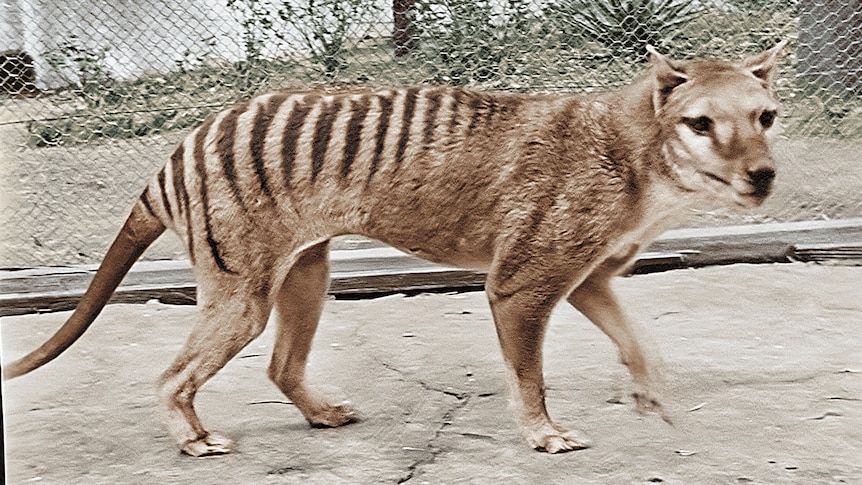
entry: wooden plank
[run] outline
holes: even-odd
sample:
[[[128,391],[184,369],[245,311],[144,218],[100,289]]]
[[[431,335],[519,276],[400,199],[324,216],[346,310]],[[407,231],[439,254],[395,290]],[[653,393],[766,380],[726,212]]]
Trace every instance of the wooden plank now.
[[[351,258],[349,254],[333,254],[330,295],[350,297],[398,292],[413,292],[452,289],[483,288],[485,275],[475,271],[442,267],[388,248],[381,248],[371,257]],[[82,269],[58,268],[55,273],[51,268],[17,271],[0,277],[0,316],[59,311],[74,309],[93,276],[96,266],[90,266]],[[154,299],[173,304],[195,304],[195,285],[190,266],[169,261],[161,271],[158,264],[153,262],[135,266],[112,297],[111,303],[139,303]],[[645,253],[641,255],[633,268],[637,272],[664,270],[683,267],[683,258],[676,254]],[[367,250],[349,250],[342,253],[358,252]]]
[[[742,262],[778,262],[802,259],[819,246],[851,246],[862,239],[862,219],[755,225],[669,231],[648,247],[635,264],[633,272],[640,273],[678,268]],[[439,266],[390,248],[332,251],[332,278],[330,294],[350,297],[395,292],[412,292],[483,287],[484,275],[473,271]],[[72,309],[83,294],[97,267],[91,265],[71,268],[37,268],[13,271],[0,271],[0,316]],[[195,303],[195,282],[188,261],[137,262],[115,294],[112,302],[134,303],[155,299],[170,303]],[[820,251],[820,258],[828,258],[834,251]]]
[[[720,264],[782,262],[789,261],[795,247],[802,245],[823,244],[851,244],[862,239],[862,217],[844,220],[795,222],[696,229],[683,229],[668,231],[648,247],[647,251],[676,252],[683,255],[686,266],[695,267]]]
[[[794,247],[790,257],[795,260],[807,262],[825,262],[829,261],[847,264],[862,265],[862,242],[848,243],[836,244],[832,243],[822,244],[802,244]]]

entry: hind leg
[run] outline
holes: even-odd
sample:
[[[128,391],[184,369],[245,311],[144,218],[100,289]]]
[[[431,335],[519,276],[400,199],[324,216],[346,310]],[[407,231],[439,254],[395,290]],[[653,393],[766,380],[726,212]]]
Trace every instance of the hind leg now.
[[[184,347],[172,365],[162,376],[159,387],[160,400],[167,411],[169,430],[183,452],[193,456],[203,456],[228,453],[232,450],[232,442],[228,438],[205,429],[194,409],[193,401],[197,390],[252,340],[260,334],[265,326],[270,309],[267,296],[259,291],[244,291],[228,281],[201,281],[199,287],[208,289],[199,291],[199,305],[202,313]]]
[[[325,299],[329,281],[328,241],[304,250],[290,270],[278,293],[276,303],[276,313],[278,325],[276,338],[268,376],[297,407],[312,426],[321,427],[334,427],[356,421],[357,415],[347,402],[334,403],[308,388],[305,382],[306,364]]]

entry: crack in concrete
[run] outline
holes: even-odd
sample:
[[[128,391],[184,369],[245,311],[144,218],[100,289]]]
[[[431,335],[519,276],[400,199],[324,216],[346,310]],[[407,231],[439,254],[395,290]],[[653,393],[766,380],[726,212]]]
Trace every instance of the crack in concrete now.
[[[427,444],[428,449],[425,457],[416,460],[408,466],[406,475],[397,481],[398,484],[406,483],[413,478],[418,468],[422,466],[434,463],[438,457],[444,450],[435,444],[447,427],[451,425],[455,413],[468,405],[473,395],[469,392],[461,393],[454,393],[433,388],[421,381],[417,381],[421,386],[427,390],[437,392],[441,392],[446,395],[455,397],[457,400],[447,411],[444,415],[441,424]]]
[[[417,469],[422,466],[434,463],[439,455],[444,450],[436,445],[437,441],[448,426],[452,424],[455,413],[467,406],[474,395],[474,393],[467,391],[461,392],[449,389],[442,389],[434,386],[422,380],[409,375],[402,370],[386,362],[378,361],[380,365],[387,369],[400,375],[406,381],[414,382],[427,391],[440,393],[447,396],[454,397],[456,401],[449,408],[442,417],[442,422],[426,445],[425,456],[416,460],[407,467],[406,474],[398,480],[398,484],[405,483],[413,479]]]

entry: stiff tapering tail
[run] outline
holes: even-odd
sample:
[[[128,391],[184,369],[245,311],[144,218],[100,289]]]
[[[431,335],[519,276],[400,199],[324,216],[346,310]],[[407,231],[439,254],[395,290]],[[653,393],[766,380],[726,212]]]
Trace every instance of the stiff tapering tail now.
[[[38,368],[54,359],[74,343],[87,329],[108,302],[113,293],[133,264],[141,255],[166,229],[165,225],[139,202],[134,208],[109,249],[90,285],[71,316],[54,335],[37,349],[24,357],[4,367],[3,372],[4,381],[27,373]]]

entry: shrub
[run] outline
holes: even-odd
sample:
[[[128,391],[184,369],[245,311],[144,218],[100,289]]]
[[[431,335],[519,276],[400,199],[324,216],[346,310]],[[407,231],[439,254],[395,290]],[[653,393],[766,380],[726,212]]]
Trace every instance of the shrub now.
[[[289,46],[297,42],[303,47],[312,63],[320,68],[322,73],[330,79],[347,64],[346,52],[365,36],[373,23],[369,17],[379,11],[377,3],[364,0],[285,0],[281,2],[270,0],[228,0],[227,5],[240,14],[247,60],[252,63],[262,61],[263,47],[266,42],[277,40]],[[292,37],[280,26],[288,26],[298,33],[298,38]]]
[[[530,33],[538,25],[525,0],[510,0],[506,6],[494,8],[501,3],[485,0],[466,2],[458,0],[440,0],[436,1],[421,1],[416,6],[416,20],[415,25],[419,42],[418,54],[431,68],[434,82],[458,85],[489,82],[502,74],[511,74],[523,59]]]

